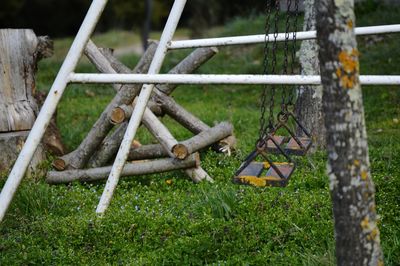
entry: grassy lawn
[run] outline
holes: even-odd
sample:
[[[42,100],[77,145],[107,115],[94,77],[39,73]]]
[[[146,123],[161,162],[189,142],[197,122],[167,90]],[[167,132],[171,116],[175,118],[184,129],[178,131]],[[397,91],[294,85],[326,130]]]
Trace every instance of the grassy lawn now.
[[[233,123],[238,141],[238,151],[231,157],[209,151],[201,152],[202,166],[215,180],[214,184],[206,183],[194,184],[181,172],[135,177],[121,180],[104,219],[97,219],[95,209],[105,183],[48,186],[41,175],[24,180],[4,222],[0,226],[0,265],[25,264],[80,264],[183,265],[196,264],[235,265],[331,265],[335,264],[333,224],[327,177],[325,173],[326,158],[323,152],[297,159],[298,167],[287,188],[269,188],[261,189],[231,184],[231,178],[243,158],[253,147],[258,130],[260,87],[256,86],[181,86],[172,94],[177,101],[211,126],[216,121],[228,120]],[[381,240],[387,265],[397,265],[400,261],[400,91],[398,86],[364,87],[363,92],[369,142],[371,169],[377,192],[376,197],[380,220]],[[58,109],[58,122],[66,145],[71,150],[77,147],[114,94],[111,86],[92,86],[73,85],[68,87]],[[359,38],[362,74],[400,74],[400,34],[387,36],[382,39]],[[198,73],[261,73],[262,46],[247,46],[224,49],[200,69]],[[56,40],[57,57],[39,63],[38,88],[45,91],[49,88],[58,70],[70,39]],[[218,31],[218,35],[262,32],[263,18],[257,16],[250,19],[238,19]],[[358,26],[400,22],[397,9],[363,13],[358,19]],[[95,38],[96,42],[113,47],[129,33],[113,32]],[[192,136],[169,118],[162,118],[177,140]],[[190,51],[180,51],[169,54],[163,69],[164,73]],[[148,133],[141,129],[138,138],[144,143],[154,142]],[[138,58],[133,55],[121,59],[132,67]],[[80,65],[78,71],[96,71],[84,61]],[[137,40],[135,36],[128,36],[129,42]]]

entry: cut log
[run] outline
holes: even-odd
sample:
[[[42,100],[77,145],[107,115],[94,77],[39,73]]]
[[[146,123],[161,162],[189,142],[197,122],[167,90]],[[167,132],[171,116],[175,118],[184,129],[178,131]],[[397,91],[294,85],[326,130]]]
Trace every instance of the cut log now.
[[[200,166],[197,167],[188,169],[185,170],[185,172],[193,181],[193,182],[197,183],[202,181],[205,180],[212,183],[215,181],[208,175],[208,173]]]
[[[121,105],[121,106],[114,108],[110,116],[110,119],[111,123],[116,124],[114,125],[120,124],[126,121],[131,117],[133,110],[133,106],[131,105]],[[147,107],[151,110],[151,112],[157,116],[162,116],[163,114],[161,107],[161,106],[150,100]]]
[[[165,95],[160,95],[162,94],[158,93],[154,95],[154,99],[161,107],[164,112],[183,126],[193,133],[196,134],[209,129],[210,127],[198,118],[181,106],[172,98]]]
[[[124,135],[127,128],[128,122],[124,122],[117,127],[117,129],[105,138],[101,146],[95,152],[89,161],[88,166],[92,168],[96,167],[100,167],[106,165],[116,155]]]
[[[204,48],[198,48],[191,53],[183,60],[173,69],[168,74],[187,74],[193,72],[215,55],[219,50],[215,47],[208,47]],[[156,85],[156,88],[167,95],[171,94],[177,86],[176,84],[169,84],[167,85]]]
[[[150,145],[145,145],[135,148],[131,148],[129,153],[128,156],[128,161],[136,160],[140,160],[153,159],[167,157],[169,156],[168,152],[165,150],[161,144],[148,144]]]
[[[172,151],[174,147],[178,144],[178,142],[172,135],[169,131],[164,124],[162,124],[156,116],[147,108],[146,108],[144,113],[143,115],[142,122],[151,133],[159,142],[161,144],[171,157],[175,157],[175,155]],[[176,157],[179,159],[184,159],[182,158]]]
[[[233,127],[229,122],[223,122],[207,130],[201,132],[195,136],[174,146],[172,150],[175,157],[180,159],[184,159],[188,156],[194,152],[198,151],[215,143],[233,134]]]
[[[194,168],[199,167],[199,154],[193,154],[185,160],[177,160],[172,158],[162,159],[151,161],[139,161],[130,163],[126,163],[122,171],[121,176],[130,176],[151,174],[170,171],[179,169]],[[111,165],[106,167],[86,169],[67,170],[61,172],[57,171],[50,171],[47,175],[46,182],[50,184],[54,184],[69,183],[75,181],[88,182],[102,180],[106,180],[111,170]]]
[[[110,137],[107,137],[107,141],[103,142],[105,143],[99,147],[97,152],[95,152],[90,160],[89,166],[93,167],[97,167],[105,165],[109,161],[114,157],[123,138],[124,133],[118,128]],[[169,72],[170,74],[175,73],[190,73],[196,69],[215,54],[218,50],[211,48],[198,48],[177,65]],[[106,57],[109,62],[120,71],[119,73],[123,74],[132,73],[128,71],[126,67],[121,63],[113,56],[109,53],[102,54]],[[159,85],[158,88],[165,93],[172,92],[176,86],[171,84],[172,85]],[[109,70],[111,71],[106,73],[114,73],[115,70]],[[103,60],[98,60],[98,62],[103,62]],[[102,67],[106,67],[105,63]],[[100,66],[95,66],[98,67],[100,70]],[[129,104],[124,104],[129,106]],[[126,124],[124,122],[122,125]]]
[[[109,116],[114,108],[123,104],[130,104],[140,91],[141,85],[137,84],[135,85],[124,85],[118,92],[109,105],[108,105],[94,125],[77,149],[72,152],[57,159],[58,163],[61,159],[63,161],[64,169],[78,169],[83,168],[107,135],[113,126],[113,125],[110,121]],[[140,61],[135,68],[134,72],[140,71],[144,73],[148,70],[151,59],[154,55],[156,43],[149,46],[148,50],[145,53]],[[57,164],[55,161],[53,166],[57,168]]]

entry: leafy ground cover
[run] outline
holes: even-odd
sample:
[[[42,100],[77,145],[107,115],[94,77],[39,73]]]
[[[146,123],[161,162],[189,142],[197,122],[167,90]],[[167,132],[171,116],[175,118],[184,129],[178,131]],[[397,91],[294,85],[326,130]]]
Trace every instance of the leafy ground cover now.
[[[206,183],[194,184],[178,171],[164,174],[135,177],[121,180],[111,205],[103,219],[96,218],[94,211],[105,183],[48,186],[41,175],[24,180],[4,222],[0,226],[0,264],[91,264],[172,265],[176,264],[255,265],[331,265],[335,263],[333,225],[327,177],[325,173],[325,154],[321,152],[298,160],[298,167],[287,188],[271,188],[259,189],[231,184],[231,177],[243,158],[253,147],[258,131],[258,102],[261,88],[254,86],[181,86],[173,94],[176,100],[210,125],[216,121],[229,120],[234,124],[239,150],[231,157],[205,150],[201,155],[203,166],[215,180],[214,184]],[[400,193],[400,89],[394,86],[363,88],[372,173],[377,192],[376,197],[380,221],[381,239],[387,265],[397,265],[400,260]],[[77,146],[113,95],[113,90],[108,86],[87,86],[73,85],[68,88],[58,109],[58,122],[65,142],[70,150]],[[377,38],[359,38],[361,54],[361,72],[365,74],[400,74],[399,34]],[[225,49],[198,71],[201,73],[260,73],[262,47],[247,46]],[[359,16],[358,25],[398,23],[398,10],[379,9],[371,13],[366,11]],[[38,88],[45,90],[49,88],[61,62],[62,54],[40,63],[38,76]],[[260,26],[256,33],[262,30],[262,17],[255,16],[249,19],[238,19],[219,31],[218,35],[241,34]],[[162,119],[178,139],[188,138],[191,134],[167,118]],[[175,52],[168,56],[163,72],[177,63],[187,52]],[[99,36],[97,41],[112,44],[113,35],[121,36],[125,33],[113,33],[106,36]],[[144,144],[154,141],[144,130],[140,130],[139,138]],[[134,56],[126,56],[122,60],[133,67],[138,58]],[[93,67],[84,62],[79,67],[79,71],[94,71]],[[62,50],[71,40],[60,40],[55,43]]]

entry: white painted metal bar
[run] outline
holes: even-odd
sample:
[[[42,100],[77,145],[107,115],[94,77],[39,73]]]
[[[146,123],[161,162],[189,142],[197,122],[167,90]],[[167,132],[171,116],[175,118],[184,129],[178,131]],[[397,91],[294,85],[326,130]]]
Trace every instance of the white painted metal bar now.
[[[80,83],[129,83],[168,84],[287,84],[310,85],[317,85],[321,84],[321,80],[320,76],[288,75],[240,75],[208,74],[77,74],[75,73],[70,75],[70,81]],[[400,85],[400,75],[364,75],[359,77],[362,85]]]
[[[118,183],[121,172],[125,163],[133,140],[140,123],[148,101],[154,87],[154,84],[144,84],[138,98],[132,115],[112,168],[99,203],[96,210],[96,213],[103,214],[109,205],[114,191]],[[175,0],[170,13],[169,17],[167,21],[154,57],[149,69],[148,74],[155,74],[159,72],[167,52],[167,45],[172,39],[186,3],[186,0]]]
[[[13,197],[23,177],[35,151],[44,133],[62,95],[68,83],[70,73],[73,72],[87,42],[96,25],[99,18],[108,0],[94,0],[91,5],[64,62],[61,67],[37,118],[25,143],[0,194],[0,221],[2,221]]]
[[[264,43],[266,40],[266,34],[256,35],[238,36],[230,37],[208,38],[201,39],[183,40],[171,41],[168,46],[170,50],[174,49],[195,48],[200,47],[223,46],[246,44],[251,44]],[[355,28],[355,35],[368,35],[379,34],[396,33],[400,32],[400,24],[395,24],[391,25],[385,25],[377,26],[361,27]],[[296,33],[296,40],[307,40],[316,38],[316,31],[304,31]],[[286,37],[286,33],[279,33],[276,40],[280,42],[281,41],[285,41]],[[269,34],[269,41],[275,40],[273,34]],[[289,40],[293,40],[293,32],[288,34]]]

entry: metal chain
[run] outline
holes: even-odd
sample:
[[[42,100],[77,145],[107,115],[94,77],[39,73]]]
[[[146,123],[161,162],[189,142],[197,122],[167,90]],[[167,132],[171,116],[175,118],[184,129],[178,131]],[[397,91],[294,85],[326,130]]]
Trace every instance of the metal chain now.
[[[272,7],[271,1],[267,0],[266,12],[265,31],[264,51],[263,68],[263,74],[267,74],[268,72],[269,58],[269,41],[270,23],[270,19],[271,15]],[[264,85],[261,97],[261,102],[260,111],[261,115],[259,121],[260,125],[259,132],[259,137],[258,142],[262,141],[263,138],[265,134],[266,120],[265,115],[266,111],[267,97],[267,90],[268,86]]]
[[[285,31],[284,52],[283,72],[284,76],[288,74],[289,46],[289,34],[290,28],[291,10],[290,12],[292,2],[291,0],[287,0],[287,10],[286,14]],[[282,85],[281,104],[281,113],[284,113],[286,110],[286,95],[287,85]]]
[[[275,6],[274,23],[274,37],[272,49],[272,59],[271,74],[276,74],[277,56],[277,40],[279,29],[278,25],[280,8],[279,7],[279,0],[275,1],[274,2]],[[267,133],[271,133],[274,129],[275,125],[274,120],[274,110],[275,104],[274,100],[275,96],[275,87],[273,84],[271,87],[271,92],[269,110],[269,119],[267,127],[264,128],[264,132]]]
[[[295,10],[293,28],[292,27],[293,35],[292,47],[291,58],[291,74],[294,74],[295,70],[296,53],[297,47],[296,39],[297,35],[297,27],[299,12],[298,13],[299,7],[299,0],[295,0]],[[287,106],[294,106],[295,103],[294,99],[296,90],[296,87],[297,87],[299,91],[300,86],[294,86],[293,86],[291,90],[289,92],[289,97],[288,101]]]

